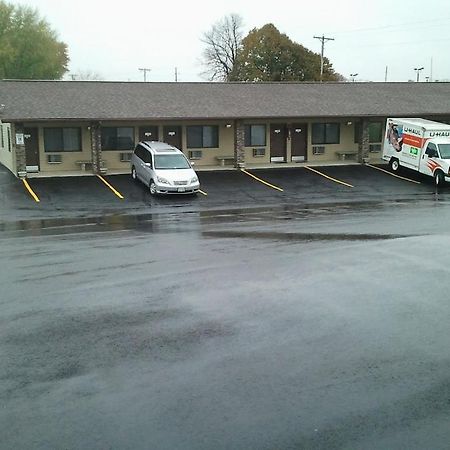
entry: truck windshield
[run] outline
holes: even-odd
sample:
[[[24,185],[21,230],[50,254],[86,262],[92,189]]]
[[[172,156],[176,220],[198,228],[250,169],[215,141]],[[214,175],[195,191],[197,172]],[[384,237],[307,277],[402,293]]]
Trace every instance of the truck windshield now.
[[[440,154],[442,159],[450,159],[450,143],[448,144],[439,144],[439,148]]]
[[[182,155],[155,155],[155,169],[189,169],[190,167],[189,163],[186,158]]]

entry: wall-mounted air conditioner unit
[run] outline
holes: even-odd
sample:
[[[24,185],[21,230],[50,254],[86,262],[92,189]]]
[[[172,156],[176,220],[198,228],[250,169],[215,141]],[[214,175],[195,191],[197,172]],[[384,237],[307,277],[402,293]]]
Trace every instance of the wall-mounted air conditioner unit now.
[[[313,145],[312,150],[313,155],[323,155],[325,152],[325,146],[314,146]]]
[[[189,151],[189,159],[192,160],[198,160],[202,158],[203,154],[201,150],[191,150],[193,151]]]
[[[266,152],[266,150],[263,146],[262,148],[253,148],[253,157],[264,157]]]
[[[50,164],[58,164],[62,163],[62,155],[60,154],[48,154],[47,157],[47,162]]]
[[[132,153],[130,152],[121,152],[120,155],[120,161],[123,162],[130,162]]]

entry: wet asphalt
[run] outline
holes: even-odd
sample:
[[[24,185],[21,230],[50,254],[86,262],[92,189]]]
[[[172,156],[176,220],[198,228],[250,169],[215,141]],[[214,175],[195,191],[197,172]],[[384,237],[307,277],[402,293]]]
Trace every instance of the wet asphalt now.
[[[264,170],[251,172],[284,190],[280,193],[239,172],[199,173],[206,196],[151,198],[147,189],[124,176],[106,177],[126,198],[120,200],[95,177],[28,180],[42,202],[34,202],[20,182],[1,169],[0,236],[0,448],[135,449],[447,449],[450,441],[450,306],[447,282],[450,270],[450,186],[437,191],[431,183],[412,174],[405,174],[420,184],[397,179],[367,166],[317,168],[355,187],[349,188],[302,169]]]

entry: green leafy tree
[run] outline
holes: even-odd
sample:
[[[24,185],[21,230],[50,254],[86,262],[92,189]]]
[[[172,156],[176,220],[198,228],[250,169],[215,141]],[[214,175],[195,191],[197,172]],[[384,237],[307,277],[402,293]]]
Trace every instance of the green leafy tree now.
[[[320,81],[320,55],[313,52],[293,41],[285,34],[280,33],[278,29],[272,24],[267,24],[259,29],[254,29],[243,39],[236,63],[237,78],[243,81]],[[328,59],[324,58],[324,68],[323,81],[340,81],[344,78],[334,71]]]
[[[68,60],[67,45],[59,41],[56,34],[45,20],[40,17],[37,10],[27,7],[13,5],[0,0],[0,78],[31,79],[60,79],[67,70]]]

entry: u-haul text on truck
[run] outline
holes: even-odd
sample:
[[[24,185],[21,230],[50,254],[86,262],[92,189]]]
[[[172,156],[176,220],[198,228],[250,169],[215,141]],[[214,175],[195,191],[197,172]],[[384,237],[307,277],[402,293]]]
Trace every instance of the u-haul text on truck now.
[[[419,118],[387,118],[383,147],[383,159],[389,162],[391,168],[395,173],[402,166],[433,177],[437,185],[441,185],[446,181],[450,181],[450,125]]]

